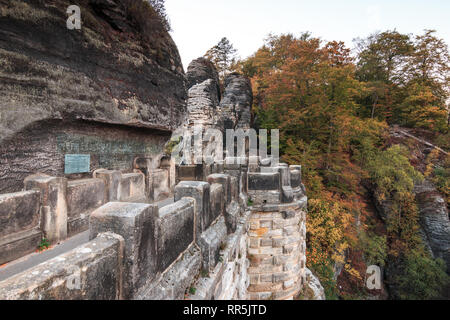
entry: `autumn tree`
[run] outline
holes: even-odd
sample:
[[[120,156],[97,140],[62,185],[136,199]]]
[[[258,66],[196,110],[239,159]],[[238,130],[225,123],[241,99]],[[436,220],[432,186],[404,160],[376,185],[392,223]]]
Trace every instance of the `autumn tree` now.
[[[401,124],[413,127],[421,127],[437,131],[444,132],[448,131],[448,109],[447,102],[449,98],[450,80],[450,58],[448,47],[444,41],[436,37],[434,30],[426,30],[424,34],[415,37],[414,46],[414,50],[409,59],[404,72],[407,77],[407,82],[405,86],[405,100],[398,106],[396,121]]]
[[[400,297],[413,297],[406,281],[419,281],[418,287],[423,287],[430,278],[443,279],[441,264],[426,253],[419,231],[419,216],[413,190],[414,183],[422,178],[409,162],[408,156],[402,148],[389,146],[389,124],[396,123],[437,128],[439,118],[437,86],[424,85],[425,82],[443,84],[443,68],[428,67],[432,70],[439,70],[441,79],[434,78],[436,71],[419,73],[422,42],[435,43],[432,39],[403,35],[395,31],[387,31],[358,42],[359,51],[356,60],[344,43],[336,41],[326,42],[307,33],[296,36],[291,34],[269,35],[261,48],[248,58],[238,63],[239,71],[250,78],[253,85],[255,122],[260,128],[280,130],[280,149],[284,163],[302,163],[302,175],[309,199],[307,265],[319,276],[329,298],[348,296],[346,292],[338,292],[334,271],[336,264],[343,264],[345,277],[351,278],[352,288],[365,289],[362,276],[365,270],[365,263],[375,263],[391,267],[390,261],[398,261],[399,265],[393,278]],[[391,210],[384,222],[370,208],[373,195],[391,202]],[[416,295],[424,298],[432,296],[440,290],[438,281],[434,281],[430,290]],[[417,277],[416,270],[428,262],[432,265],[424,277]],[[369,216],[384,226],[381,231],[367,220]],[[422,258],[418,265],[413,263],[411,257]]]
[[[394,107],[402,97],[402,92],[398,89],[398,85],[404,81],[404,70],[409,57],[413,51],[413,45],[409,35],[400,34],[396,30],[373,34],[366,39],[355,39],[358,54],[357,71],[357,76],[359,80],[364,82],[366,86],[366,97],[362,104],[367,106],[368,112],[363,114],[372,118],[377,117],[383,120],[386,119],[390,121]]]

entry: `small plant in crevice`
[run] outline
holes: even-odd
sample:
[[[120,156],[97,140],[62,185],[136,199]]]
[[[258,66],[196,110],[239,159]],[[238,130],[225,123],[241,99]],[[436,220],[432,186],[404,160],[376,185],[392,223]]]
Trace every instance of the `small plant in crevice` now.
[[[253,206],[254,203],[252,199],[249,197],[248,200],[247,204],[249,207]]]
[[[196,293],[196,290],[198,290],[194,287],[190,287],[189,289],[189,293],[193,295],[197,294]]]
[[[50,243],[46,238],[42,238],[40,243],[38,247],[38,251],[41,252],[46,250],[49,249],[50,245]]]
[[[205,270],[202,270],[201,275],[204,279],[205,278],[209,277],[209,272]]]

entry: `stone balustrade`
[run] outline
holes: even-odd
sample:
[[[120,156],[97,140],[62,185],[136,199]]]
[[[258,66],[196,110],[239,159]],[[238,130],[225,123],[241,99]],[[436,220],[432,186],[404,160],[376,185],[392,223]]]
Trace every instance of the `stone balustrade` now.
[[[29,213],[30,219],[24,226],[30,230],[38,228],[39,207],[45,204],[51,219],[57,220],[63,203],[66,209],[66,232],[79,225],[89,225],[90,242],[58,257],[0,282],[0,299],[267,299],[291,299],[299,294],[305,280],[306,197],[301,182],[301,167],[282,165],[276,168],[254,168],[249,172],[248,165],[229,164],[225,162],[223,172],[209,174],[204,181],[182,181],[174,188],[174,203],[161,207],[156,204],[122,201],[138,199],[145,194],[145,174],[135,173],[127,174],[106,170],[97,171],[93,179],[67,182],[63,179],[42,176],[32,177],[26,185],[31,189],[23,194],[0,196],[0,213],[4,199],[11,199],[10,208],[20,208],[20,201],[35,202],[35,209]],[[87,219],[89,224],[75,223]],[[289,190],[292,198],[283,196]],[[3,230],[15,230],[11,225]],[[43,194],[51,195],[46,199],[42,199]],[[86,202],[76,200],[86,198]]]

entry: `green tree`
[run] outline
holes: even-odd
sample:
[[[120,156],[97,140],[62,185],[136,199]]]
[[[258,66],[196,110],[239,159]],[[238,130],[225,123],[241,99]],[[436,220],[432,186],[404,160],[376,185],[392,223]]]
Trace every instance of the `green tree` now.
[[[425,300],[438,299],[442,297],[442,292],[449,281],[449,277],[446,273],[446,267],[445,262],[441,259],[433,259],[428,254],[423,251],[410,251],[405,256],[404,261],[401,265],[401,270],[393,278],[394,285],[397,289],[395,295],[399,298],[405,300]]]
[[[414,127],[420,127],[437,131],[444,132],[448,131],[448,109],[447,102],[449,98],[450,80],[450,57],[447,44],[443,40],[436,37],[434,30],[425,30],[424,34],[415,37],[414,46],[414,51],[410,56],[407,64],[405,68],[405,74],[407,78],[407,82],[405,88],[405,100],[398,106],[397,117],[397,123]]]
[[[402,97],[401,90],[398,85],[404,82],[404,69],[405,65],[413,51],[413,45],[409,35],[400,34],[396,30],[373,34],[366,39],[355,39],[358,52],[357,75],[358,79],[366,83],[366,96],[362,103],[366,106],[366,111],[364,115],[372,118],[377,117],[383,120],[390,120],[392,114],[392,110]]]
[[[211,61],[217,69],[221,80],[223,82],[227,74],[230,73],[232,65],[236,63],[237,56],[236,55],[237,51],[226,37],[223,37],[219,42],[219,43],[210,49],[205,53],[204,57]]]

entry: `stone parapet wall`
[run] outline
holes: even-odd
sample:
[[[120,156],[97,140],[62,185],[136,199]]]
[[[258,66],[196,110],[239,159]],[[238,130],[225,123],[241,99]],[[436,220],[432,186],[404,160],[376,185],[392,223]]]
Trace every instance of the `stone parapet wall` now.
[[[24,272],[10,278],[0,283],[0,300],[113,300],[122,298],[122,278],[123,240],[119,235],[107,233],[100,235],[88,243]]]
[[[138,170],[132,173],[125,173],[113,170],[97,170],[90,179],[69,180],[63,177],[54,177],[43,174],[37,174],[27,177],[24,182],[25,190],[18,193],[0,194],[0,265],[22,257],[38,248],[42,238],[46,239],[52,244],[56,244],[66,239],[89,229],[89,218],[91,213],[103,205],[112,201],[141,203],[150,201],[146,192],[146,179],[145,174]],[[167,199],[170,195],[168,170],[156,169],[156,174],[160,174],[160,180],[164,180],[161,188],[151,190],[157,190],[159,200]]]
[[[20,192],[0,195],[0,265],[21,257],[35,250],[39,244],[42,234],[40,227],[40,191],[36,190]]]
[[[271,173],[265,173],[260,170],[248,174],[246,165],[226,165],[223,173],[215,173],[208,176],[205,181],[182,181],[174,189],[174,203],[160,207],[156,204],[123,202],[117,200],[134,199],[129,194],[134,188],[137,195],[145,195],[145,174],[122,174],[116,171],[104,170],[96,173],[96,178],[67,183],[63,179],[37,175],[27,180],[26,185],[38,195],[64,195],[64,202],[53,196],[38,200],[44,203],[51,218],[60,221],[62,217],[56,217],[62,203],[66,205],[66,223],[73,217],[88,216],[91,242],[0,283],[0,299],[134,299],[157,300],[189,299],[193,300],[212,299],[228,300],[233,299],[293,299],[299,294],[305,282],[306,197],[298,176],[299,168],[282,165]],[[255,192],[266,187],[264,183],[256,183],[272,175],[278,179],[268,179],[269,189],[279,192],[278,200],[271,203],[257,200],[259,193]],[[75,200],[92,191],[92,187],[99,192],[80,207],[74,206]],[[283,195],[283,187],[291,187],[293,200]],[[297,183],[294,189],[290,186],[291,180]],[[101,207],[93,208],[102,202],[106,202]],[[106,292],[98,292],[104,286]],[[247,206],[247,191],[250,196]],[[79,285],[74,287],[72,281]]]

